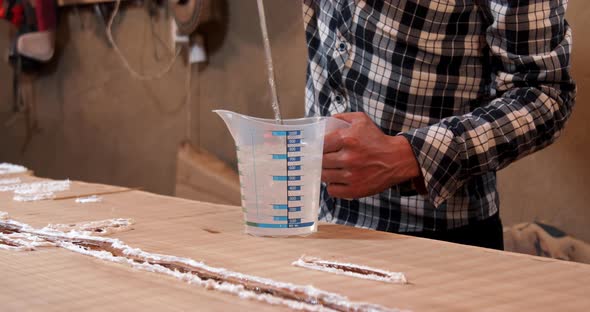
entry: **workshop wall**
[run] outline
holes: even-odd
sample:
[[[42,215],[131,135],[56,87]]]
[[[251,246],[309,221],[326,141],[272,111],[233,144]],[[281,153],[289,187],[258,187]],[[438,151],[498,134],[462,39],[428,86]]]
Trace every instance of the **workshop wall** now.
[[[574,31],[573,60],[572,71],[578,86],[578,96],[574,112],[561,138],[553,145],[542,151],[520,160],[499,173],[501,197],[501,211],[505,225],[536,220],[544,221],[563,229],[571,235],[590,242],[590,165],[588,161],[590,154],[590,107],[588,103],[590,99],[590,42],[586,39],[590,32],[590,2],[583,0],[573,0],[568,3],[567,19]]]
[[[132,186],[144,186],[147,190],[165,194],[173,194],[175,161],[177,146],[185,137],[187,118],[184,102],[187,67],[181,62],[176,63],[166,78],[157,81],[143,82],[131,78],[107,43],[102,25],[98,23],[91,10],[83,8],[80,20],[70,8],[63,16],[60,31],[60,56],[53,72],[38,79],[34,87],[41,129],[23,155],[19,150],[24,138],[24,122],[21,118],[0,131],[0,160],[24,164],[42,176],[76,179]],[[548,221],[576,237],[590,241],[590,205],[590,167],[586,159],[590,155],[589,108],[586,103],[590,98],[590,42],[584,39],[590,26],[590,3],[583,0],[572,0],[569,4],[568,17],[575,33],[573,71],[579,86],[578,104],[562,138],[552,146],[512,165],[500,173],[502,216],[506,225],[537,220]],[[206,43],[211,52],[208,64],[193,67],[191,88],[192,128],[192,143],[208,150],[230,164],[235,164],[234,144],[222,121],[210,112],[213,108],[224,108],[264,117],[272,117],[255,1],[231,0],[221,2],[225,22],[208,26],[205,32]],[[299,0],[266,1],[270,34],[283,113],[287,117],[301,116],[303,112],[303,93],[306,53]],[[155,61],[154,42],[146,12],[138,8],[124,10],[124,16],[115,29],[116,37],[134,67],[146,72],[152,72],[162,68],[170,56],[163,45],[156,45],[161,61]],[[0,125],[10,119],[10,83],[2,83],[0,89]],[[169,24],[160,22],[154,28],[164,41],[168,42]],[[9,82],[11,73],[8,66],[0,64],[0,81]],[[0,49],[4,50],[8,43],[0,38]],[[1,34],[6,33],[6,25],[2,25]]]
[[[35,171],[37,175],[55,178],[64,178],[131,186],[141,186],[150,191],[171,195],[174,190],[176,151],[179,143],[186,139],[187,114],[185,104],[185,85],[188,67],[179,59],[163,79],[151,81],[138,81],[130,76],[106,40],[104,25],[94,15],[91,7],[79,7],[80,17],[72,8],[62,9],[58,43],[60,54],[51,70],[36,80],[34,93],[41,132],[34,135],[24,154],[20,152],[26,134],[24,118],[18,118],[5,127],[5,123],[11,119],[11,68],[5,63],[0,63],[0,110],[0,160],[23,164]],[[210,111],[221,107],[259,116],[271,116],[263,54],[255,1],[214,1],[225,20],[206,26],[205,40],[213,51],[208,65],[193,66],[191,79],[192,143],[210,150],[228,162],[236,162],[233,142],[221,120]],[[302,31],[300,6],[289,0],[267,2],[268,20],[271,33],[284,115],[288,117],[302,116],[302,95],[304,84],[305,48]],[[121,11],[122,17],[114,28],[115,38],[133,67],[145,73],[154,73],[163,68],[171,57],[168,47],[170,28],[162,13],[154,28],[159,40],[152,35],[149,18],[144,8],[128,7]],[[0,26],[0,51],[7,51],[8,24],[3,22]],[[295,68],[294,74],[287,68]]]
[[[97,19],[90,6],[80,7],[78,17],[70,7],[62,11],[58,32],[58,54],[53,67],[34,81],[34,98],[38,112],[40,132],[34,135],[25,152],[21,154],[21,147],[25,139],[25,121],[21,117],[2,129],[0,159],[25,165],[34,170],[37,175],[55,178],[65,178],[132,186],[143,186],[148,190],[163,193],[171,193],[174,179],[174,160],[177,143],[183,138],[185,122],[184,105],[186,67],[178,61],[164,79],[144,82],[133,79],[124,68],[107,41],[104,24]],[[143,9],[122,10],[121,20],[114,26],[115,37],[133,67],[147,73],[159,71],[171,57],[170,48],[153,39],[147,14]],[[0,68],[3,83],[0,92],[4,95],[0,101],[1,125],[11,118],[10,82],[11,69],[3,62]],[[168,24],[158,23],[155,27],[157,33],[165,40],[169,40]],[[2,51],[6,46],[5,36],[2,36]],[[161,61],[156,61],[156,50]],[[6,25],[2,24],[4,34]]]

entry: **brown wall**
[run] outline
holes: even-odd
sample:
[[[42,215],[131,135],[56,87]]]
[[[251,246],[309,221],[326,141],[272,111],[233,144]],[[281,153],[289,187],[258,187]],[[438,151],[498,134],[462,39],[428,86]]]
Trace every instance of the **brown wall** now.
[[[0,160],[21,163],[35,170],[38,175],[143,187],[150,191],[171,195],[174,189],[176,146],[186,138],[187,115],[184,102],[187,66],[179,60],[162,80],[144,82],[132,79],[107,43],[103,27],[94,16],[90,7],[80,8],[83,27],[71,8],[63,13],[59,33],[59,46],[60,54],[52,71],[39,78],[34,85],[40,125],[43,131],[36,135],[24,155],[19,152],[25,135],[22,119],[0,131]],[[256,7],[254,1],[216,1],[220,6],[215,10],[223,15],[226,25],[208,26],[206,39],[209,46],[215,49],[207,66],[193,67],[191,88],[192,130],[192,142],[212,151],[231,164],[235,159],[233,143],[220,120],[210,110],[221,107],[259,116],[270,116],[271,110],[267,105],[268,96]],[[299,6],[294,6],[291,0],[267,1],[267,11],[281,13],[268,16],[277,63],[279,90],[282,96],[285,117],[299,116],[303,113],[301,92],[303,88],[305,53]],[[153,73],[164,67],[170,55],[166,53],[166,44],[155,44],[162,60],[157,63],[146,11],[140,8],[123,10],[123,18],[115,28],[115,38],[133,66],[147,73]],[[0,66],[0,113],[0,126],[10,119],[11,68],[1,61]],[[9,29],[4,21],[0,25],[0,51],[5,51],[8,44],[5,38]],[[155,28],[160,37],[168,44],[169,24],[161,22]],[[282,10],[284,6],[294,9]]]
[[[54,72],[39,79],[35,85],[39,117],[43,131],[37,135],[23,156],[18,151],[23,139],[22,120],[0,132],[0,160],[26,164],[42,176],[76,179],[133,186],[142,186],[151,191],[167,194],[173,193],[176,147],[186,136],[186,111],[183,103],[186,66],[178,62],[165,79],[149,82],[136,81],[130,77],[106,43],[102,30],[89,9],[81,9],[85,28],[81,29],[78,17],[68,10],[61,27],[61,54]],[[503,217],[506,224],[535,220],[546,220],[585,240],[590,241],[590,210],[587,205],[590,200],[590,167],[586,159],[590,152],[589,121],[590,110],[585,102],[590,98],[590,42],[584,39],[590,26],[590,4],[584,0],[571,0],[568,16],[575,32],[573,71],[579,84],[578,104],[565,133],[558,143],[509,167],[499,174]],[[261,40],[256,12],[255,1],[229,0],[219,9],[226,22],[208,27],[206,37],[209,48],[214,50],[207,65],[193,68],[191,89],[193,117],[192,129],[193,143],[207,149],[232,165],[235,161],[233,142],[220,120],[209,111],[215,108],[224,108],[258,116],[271,117]],[[301,116],[303,112],[303,91],[306,54],[301,19],[300,0],[265,0],[283,113],[287,117]],[[116,30],[116,38],[134,66],[152,72],[163,65],[164,61],[156,62],[148,21],[144,10],[128,9]],[[10,67],[0,63],[0,94],[9,95]],[[10,106],[7,95],[0,98],[0,125],[8,119]],[[155,29],[167,41],[168,25],[162,22]],[[0,38],[0,49],[4,49],[7,43]],[[1,27],[1,33],[5,33],[7,27]]]
[[[0,137],[0,159],[24,164],[34,170],[38,175],[56,178],[67,178],[134,186],[143,186],[152,191],[170,194],[174,177],[174,159],[177,144],[184,134],[185,120],[183,108],[185,66],[178,61],[164,80],[143,82],[132,79],[123,67],[107,43],[103,27],[97,20],[89,7],[81,10],[82,29],[80,19],[69,10],[62,17],[59,32],[59,55],[53,72],[42,76],[33,84],[41,132],[35,136],[23,156],[20,151],[25,131],[22,118],[11,127],[3,128]],[[155,71],[165,64],[155,62],[153,43],[147,18],[144,10],[126,10],[123,19],[116,27],[115,36],[124,52],[129,56],[132,66],[145,71]],[[9,74],[11,69],[3,62],[0,66],[0,76],[3,82],[0,92],[4,95],[0,104],[0,124],[10,117],[9,89],[3,89],[10,85]],[[165,39],[167,32],[166,24],[156,28]],[[158,46],[163,58],[169,58],[164,46]],[[7,41],[2,40],[1,45],[3,51]],[[2,24],[2,33],[6,32],[6,25]]]
[[[574,31],[573,61],[572,70],[578,85],[578,95],[576,107],[563,135],[558,141],[547,149],[523,159],[500,172],[501,210],[505,223],[510,224],[524,221],[543,220],[562,228],[574,236],[590,241],[590,109],[588,103],[590,99],[590,43],[587,39],[590,33],[590,2],[583,0],[570,0],[567,18]]]

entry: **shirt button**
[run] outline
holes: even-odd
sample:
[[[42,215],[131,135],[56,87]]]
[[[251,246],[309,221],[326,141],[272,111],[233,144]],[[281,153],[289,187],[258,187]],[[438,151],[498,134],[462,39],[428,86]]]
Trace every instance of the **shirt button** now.
[[[340,42],[338,45],[338,50],[341,52],[345,52],[347,49],[347,44],[343,42]]]
[[[344,100],[343,96],[338,94],[338,95],[335,96],[335,101],[337,104],[341,104],[345,101]]]

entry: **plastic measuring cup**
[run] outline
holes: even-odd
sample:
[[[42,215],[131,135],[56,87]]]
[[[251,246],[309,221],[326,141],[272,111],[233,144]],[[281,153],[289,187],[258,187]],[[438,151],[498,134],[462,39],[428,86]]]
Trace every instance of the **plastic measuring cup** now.
[[[282,125],[273,120],[252,117],[225,110],[214,110],[225,122],[236,143],[237,155],[246,233],[258,236],[277,236],[306,235],[317,231],[321,177],[323,142],[325,133],[350,126],[347,122],[331,117],[313,117],[297,119],[284,119]]]

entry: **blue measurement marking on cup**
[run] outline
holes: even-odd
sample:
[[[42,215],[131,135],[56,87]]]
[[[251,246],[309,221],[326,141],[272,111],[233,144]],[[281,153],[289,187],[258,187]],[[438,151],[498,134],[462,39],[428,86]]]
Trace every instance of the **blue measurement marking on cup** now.
[[[291,224],[277,223],[279,224],[271,223],[261,223],[251,222],[247,222],[245,223],[249,226],[263,228],[296,228],[313,226],[314,222],[297,223]]]
[[[257,183],[256,176],[256,160],[255,153],[254,136],[255,132],[252,130],[250,133],[251,137],[252,154],[253,160],[254,186],[255,192],[256,208],[256,212],[257,218],[259,215],[259,199]]]
[[[280,223],[267,223],[247,222],[247,225],[262,228],[296,228],[313,226],[315,222],[302,222],[301,218],[292,217],[292,213],[302,212],[302,207],[301,202],[303,198],[302,189],[303,184],[302,182],[303,176],[301,173],[304,167],[301,163],[303,156],[301,156],[303,139],[302,138],[302,130],[289,130],[285,131],[271,131],[271,135],[275,137],[284,137],[285,141],[285,153],[271,154],[271,159],[278,161],[285,161],[285,175],[272,175],[272,180],[278,182],[285,182],[287,194],[286,202],[272,204],[272,209],[277,214],[272,216],[272,221],[280,221]]]
[[[287,159],[287,155],[285,154],[272,154],[272,159],[275,160],[283,160]]]
[[[278,175],[279,176],[274,175],[272,177],[274,182],[275,181],[300,181],[302,177],[303,176],[292,176],[284,175],[286,176]]]

